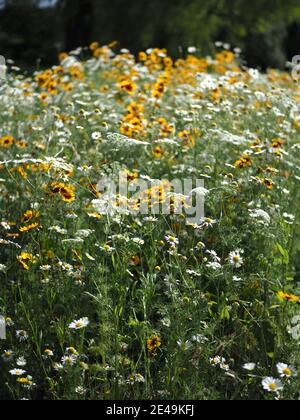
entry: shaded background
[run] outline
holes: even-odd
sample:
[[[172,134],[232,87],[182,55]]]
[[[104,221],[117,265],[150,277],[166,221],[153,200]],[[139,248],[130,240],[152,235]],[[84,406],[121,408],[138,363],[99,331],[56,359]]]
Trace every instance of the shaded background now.
[[[244,55],[249,65],[263,68],[272,67],[283,68],[287,60],[300,53],[300,0],[209,0],[0,0],[0,55],[14,59],[18,65],[25,66],[30,69],[51,65],[57,62],[57,54],[62,51],[68,51],[79,46],[86,46],[92,41],[99,41],[102,45],[117,40],[121,47],[126,47],[135,52],[152,47],[166,47],[174,57],[181,55],[179,47],[198,46],[203,55],[212,53],[215,40],[221,40],[243,49]]]

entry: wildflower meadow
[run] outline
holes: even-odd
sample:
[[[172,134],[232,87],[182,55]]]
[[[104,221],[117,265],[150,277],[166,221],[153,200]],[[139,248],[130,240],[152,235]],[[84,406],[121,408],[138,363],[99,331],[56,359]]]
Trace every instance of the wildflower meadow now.
[[[150,49],[135,56],[127,50],[117,51],[115,43],[102,47],[95,42],[88,47],[60,55],[57,66],[28,75],[8,61],[6,75],[0,79],[0,325],[0,399],[17,400],[299,400],[300,383],[299,194],[300,168],[300,84],[291,74],[273,70],[263,73],[245,66],[238,51],[221,46],[215,56],[202,58],[196,48],[190,48],[178,59],[172,59],[164,49]]]

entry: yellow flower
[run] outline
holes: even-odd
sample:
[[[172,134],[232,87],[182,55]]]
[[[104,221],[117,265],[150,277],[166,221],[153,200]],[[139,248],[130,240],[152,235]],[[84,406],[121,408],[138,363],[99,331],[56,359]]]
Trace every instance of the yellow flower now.
[[[39,223],[33,223],[33,224],[26,226],[21,227],[19,230],[19,231],[23,233],[31,231],[37,229],[39,227]]]
[[[272,148],[277,149],[283,148],[282,147],[285,143],[285,141],[283,139],[279,138],[274,138],[272,141]]]
[[[192,147],[196,145],[195,139],[193,135],[190,131],[186,130],[183,131],[179,133],[179,138],[183,140],[183,144],[186,146],[192,146]]]
[[[48,88],[48,92],[52,95],[56,95],[58,93],[57,86],[57,82],[54,80],[53,80],[49,83]]]
[[[140,52],[139,55],[139,60],[143,62],[147,60],[147,54],[144,52]]]
[[[262,180],[262,183],[270,190],[274,189],[273,188],[273,181],[267,178],[266,178]]]
[[[160,338],[156,335],[154,335],[149,339],[147,341],[147,348],[150,354],[154,356],[155,354],[156,356],[156,350],[160,347],[162,343]]]
[[[59,61],[61,62],[65,60],[67,58],[68,58],[69,55],[65,52],[61,52],[58,57]]]
[[[69,71],[70,71],[70,75],[75,79],[82,80],[84,79],[84,71],[78,66],[72,66]]]
[[[279,291],[277,295],[281,301],[287,301],[293,303],[298,303],[300,302],[300,298],[298,296],[288,293],[287,293],[283,291]]]
[[[235,59],[235,55],[233,52],[229,51],[222,51],[222,52],[217,54],[216,56],[216,60],[217,60],[219,64],[228,64],[232,63]]]
[[[28,378],[19,378],[18,377],[17,382],[23,385],[29,386],[33,385],[33,382]]]
[[[161,147],[159,146],[158,146],[154,149],[153,153],[154,157],[158,159],[161,159],[163,157],[164,153]]]
[[[99,44],[98,42],[94,42],[90,44],[89,48],[91,51],[95,51],[98,47],[99,49]]]
[[[21,178],[27,179],[28,177],[27,173],[26,172],[23,168],[24,167],[18,166],[16,169],[16,171],[23,177]]]
[[[46,258],[50,259],[54,259],[55,255],[53,251],[51,250],[47,250],[45,253]]]
[[[22,265],[25,270],[29,270],[30,268],[27,262],[35,263],[37,260],[37,258],[33,255],[29,253],[25,252],[22,252],[21,255],[17,256],[17,258],[18,262]]]
[[[240,159],[235,162],[236,169],[237,168],[242,169],[242,168],[249,167],[252,165],[252,161],[249,156],[250,155],[244,154]]]
[[[121,90],[128,93],[129,95],[133,95],[137,88],[137,86],[132,80],[126,79],[124,80],[120,80],[118,85],[120,90]]]
[[[33,219],[34,218],[39,217],[40,213],[36,211],[32,210],[29,210],[25,212],[22,217],[22,221],[23,223],[27,223]]]
[[[132,102],[128,107],[127,109],[129,114],[133,116],[140,116],[140,115],[144,108],[143,107],[140,103],[134,102]]]
[[[6,148],[10,148],[14,145],[15,141],[14,137],[10,135],[5,135],[0,138],[0,147]]]
[[[16,143],[18,148],[21,149],[25,149],[28,145],[28,144],[25,140],[21,140]]]
[[[39,95],[41,96],[39,97],[41,101],[42,102],[46,103],[49,99],[49,95],[45,92],[43,92]]]
[[[54,182],[50,184],[50,189],[52,194],[59,194],[63,200],[65,202],[70,203],[74,201],[75,199],[75,188],[73,185],[61,183],[62,182]]]

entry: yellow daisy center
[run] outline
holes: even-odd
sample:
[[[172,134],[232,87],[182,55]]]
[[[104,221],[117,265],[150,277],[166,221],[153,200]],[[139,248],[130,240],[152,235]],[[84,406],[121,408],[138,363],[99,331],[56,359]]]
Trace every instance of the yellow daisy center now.
[[[287,376],[291,376],[292,374],[292,372],[290,368],[285,368],[283,371],[283,373]]]
[[[276,383],[273,383],[269,384],[269,387],[271,391],[276,391],[277,389],[278,388]]]

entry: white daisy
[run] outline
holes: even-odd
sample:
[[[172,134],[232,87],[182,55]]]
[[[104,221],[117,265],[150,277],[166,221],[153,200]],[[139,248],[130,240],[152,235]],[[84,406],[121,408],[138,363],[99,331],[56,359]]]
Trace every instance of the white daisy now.
[[[281,381],[272,377],[267,377],[263,379],[262,383],[263,389],[271,393],[278,393],[283,390],[283,385]]]
[[[235,250],[237,251],[232,251],[229,256],[229,258],[230,264],[237,268],[239,268],[243,266],[244,262],[242,255],[245,252],[242,250]]]
[[[134,385],[136,383],[143,383],[145,382],[145,378],[142,376],[144,375],[142,375],[138,373],[139,374],[134,374],[130,376],[128,380],[126,382],[127,384]]]
[[[78,357],[71,355],[67,355],[69,356],[64,356],[61,360],[63,366],[74,366],[75,362],[76,364],[77,358]]]
[[[106,244],[102,246],[99,246],[99,248],[100,250],[105,252],[108,253],[108,254],[113,252],[114,250],[115,252],[115,248],[114,248],[107,244]]]
[[[60,363],[54,363],[53,368],[55,369],[53,370],[60,371],[64,369],[64,366]]]
[[[229,372],[230,368],[230,367],[229,365],[225,363],[221,363],[220,365],[220,369],[224,370],[225,372]]]
[[[180,348],[181,350],[186,351],[190,349],[191,347],[191,342],[189,341],[184,341],[180,339],[177,342],[177,344]]]
[[[12,369],[14,370],[10,370],[9,373],[13,376],[22,376],[27,372],[21,369]]]
[[[213,227],[217,222],[218,221],[207,217],[206,218],[202,218],[200,221],[201,228],[202,227]]]
[[[295,368],[283,363],[279,363],[277,364],[277,368],[279,375],[283,378],[289,378],[297,375]]]
[[[69,325],[69,329],[79,330],[87,327],[89,324],[90,323],[88,318],[86,317],[74,321]]]
[[[216,252],[216,251],[207,250],[206,253],[210,255],[212,258],[214,262],[220,263],[221,260],[218,256]]]
[[[28,337],[28,333],[26,331],[22,330],[18,330],[16,333],[16,336],[20,342],[22,342],[27,341]]]
[[[92,139],[96,141],[100,139],[101,137],[101,133],[99,132],[96,132],[92,133]]]
[[[13,359],[14,355],[13,351],[9,350],[5,350],[3,354],[2,353],[2,358],[5,362],[9,362]]]
[[[9,327],[15,326],[14,325],[14,321],[9,317],[8,316],[5,320],[6,326]]]
[[[177,245],[179,244],[179,240],[176,237],[169,235],[165,237],[166,242],[173,245]]]
[[[158,220],[157,218],[153,216],[148,216],[150,217],[145,217],[143,220],[146,222],[154,223],[158,221]]]

